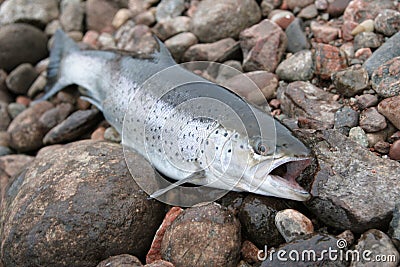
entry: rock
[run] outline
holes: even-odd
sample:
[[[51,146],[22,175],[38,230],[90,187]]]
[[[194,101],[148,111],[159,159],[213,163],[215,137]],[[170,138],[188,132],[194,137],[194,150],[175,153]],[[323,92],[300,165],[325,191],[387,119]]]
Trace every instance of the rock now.
[[[181,61],[186,50],[190,47],[198,43],[197,37],[192,33],[188,32],[184,32],[176,35],[166,40],[165,43],[166,46],[175,60],[179,63]]]
[[[132,11],[126,8],[121,8],[123,9],[118,10],[116,14],[114,16],[111,25],[116,29],[120,28],[122,25],[126,23],[126,21],[127,21],[132,18],[133,14]]]
[[[297,17],[304,19],[312,19],[318,16],[318,11],[315,5],[316,4],[312,4],[304,8],[298,13]]]
[[[394,142],[390,148],[389,155],[390,158],[394,160],[400,160],[400,140],[398,140]]]
[[[271,72],[274,72],[279,63],[284,52],[287,46],[287,38],[285,34],[279,26],[267,19],[266,19],[261,22],[241,32],[240,37],[240,43],[243,53],[243,69],[246,71],[263,70]]]
[[[400,240],[400,202],[397,202],[393,211],[393,217],[390,223],[389,231],[388,231],[390,236],[395,239]]]
[[[19,115],[22,112],[26,109],[26,106],[23,105],[18,103],[10,103],[7,108],[7,110],[11,118],[12,119],[13,119]]]
[[[98,38],[98,42],[101,48],[104,49],[116,49],[116,44],[113,35],[109,34],[110,33],[103,32]]]
[[[31,64],[27,63],[20,65],[11,72],[8,76],[6,80],[6,82],[8,89],[12,92],[16,94],[26,94],[31,85],[36,79],[38,76],[38,74],[32,66]]]
[[[357,34],[354,39],[354,49],[357,50],[361,48],[378,48],[381,44],[381,42],[379,38],[376,33],[370,32],[364,32]]]
[[[373,72],[377,69],[383,64],[391,59],[395,58],[400,56],[400,49],[398,45],[400,41],[400,32],[399,32],[395,34],[390,38],[381,46],[376,50],[374,52],[370,58],[363,64],[364,68],[367,70],[369,75],[371,76]]]
[[[379,102],[377,96],[369,94],[364,94],[362,95],[356,96],[358,107],[359,105],[360,110],[374,106],[376,106],[378,103]]]
[[[352,21],[358,23],[360,23],[368,19],[374,19],[382,10],[387,9],[396,9],[395,3],[390,0],[375,1],[363,0],[354,0],[349,3],[344,13],[343,18],[346,21]]]
[[[91,135],[91,139],[96,141],[100,141],[104,140],[104,138],[105,128],[101,126],[99,127],[94,131],[93,132]]]
[[[317,43],[313,45],[315,49],[314,60],[316,68],[314,73],[318,75],[323,79],[330,79],[332,74],[346,68],[347,66],[346,57],[337,47],[326,44]]]
[[[372,52],[370,48],[361,48],[355,52],[355,64],[363,63],[369,58],[372,56]],[[358,63],[357,61],[358,59]]]
[[[240,247],[241,243],[240,236],[240,222],[227,209],[215,203],[212,203],[188,208],[179,215],[166,230],[164,237],[161,244],[161,251],[163,259],[169,261],[176,266],[194,266],[200,262],[205,266],[215,265],[216,266],[236,266],[239,260]]]
[[[396,33],[400,31],[400,12],[393,10],[389,9],[385,9],[380,12],[376,17],[374,21],[374,26],[377,32],[379,32],[389,37]]]
[[[4,102],[0,101],[0,131],[6,131],[11,121],[8,111],[8,104]]]
[[[261,11],[255,0],[204,0],[199,3],[192,19],[192,32],[198,37],[201,42],[214,42],[221,39],[231,37],[236,39],[241,31],[260,21],[261,17]]]
[[[115,15],[121,7],[116,1],[106,0],[87,0],[86,3],[86,23],[88,30],[93,30],[99,32],[101,32],[106,29],[112,27],[112,21]]]
[[[27,152],[36,150],[40,148],[43,144],[42,139],[49,129],[46,125],[44,125],[39,122],[39,118],[49,109],[53,108],[53,105],[49,102],[43,101],[25,110],[21,113],[12,121],[7,130],[10,135],[10,144],[11,148],[21,152]]]
[[[374,261],[380,259],[388,259],[384,264],[384,266],[391,267],[391,266],[395,267],[398,266],[400,254],[399,253],[390,239],[385,233],[376,229],[371,229],[364,233],[363,233],[355,247],[355,250],[362,256],[358,259],[353,259],[350,265],[351,267],[370,266],[374,265]],[[366,255],[365,251],[369,251],[370,252]]]
[[[339,129],[344,127],[348,128],[352,128],[357,126],[359,121],[359,113],[348,106],[345,106],[341,108],[335,113],[334,122],[334,128]]]
[[[309,49],[310,45],[306,36],[302,28],[300,19],[296,18],[286,29],[285,32],[288,40],[287,45],[287,51],[293,53],[300,52],[298,51]]]
[[[364,130],[360,127],[354,127],[350,129],[349,134],[349,138],[353,141],[357,143],[361,146],[367,148],[369,144],[368,139]]]
[[[98,43],[99,33],[95,31],[91,30],[87,31],[83,37],[82,43],[83,42],[85,44],[90,45],[90,46],[95,48],[98,47]]]
[[[378,141],[373,147],[375,151],[376,151],[382,154],[388,154],[390,150],[391,145],[387,142],[382,141]]]
[[[8,90],[6,85],[7,73],[3,70],[0,69],[0,102],[2,102],[9,103],[13,101],[13,98]]]
[[[168,20],[164,20],[156,24],[153,28],[154,33],[158,36],[157,37],[164,41],[165,40],[179,33],[184,32],[188,32],[190,29],[191,18],[184,16],[179,16]]]
[[[263,17],[268,17],[269,13],[273,10],[279,8],[279,7],[282,3],[282,1],[280,0],[262,0],[260,6],[261,8],[261,12]]]
[[[33,2],[29,0],[7,0],[1,5],[0,12],[0,24],[10,24],[18,22],[25,22],[38,25],[39,26],[44,26],[52,20],[57,18],[59,14],[58,5],[58,0],[37,0]]]
[[[153,53],[156,49],[157,45],[156,41],[152,35],[151,29],[147,26],[143,25],[135,25],[133,21],[129,21],[122,26],[121,26],[115,34],[115,39],[117,43],[117,48],[126,51],[131,52],[135,55],[149,55]]]
[[[292,242],[281,246],[275,250],[275,249],[266,255],[261,267],[273,267],[277,266],[296,267],[327,266],[344,267],[349,265],[344,259],[332,259],[327,252],[330,250],[339,252],[337,250],[338,237],[326,234],[315,234],[315,235],[296,240]],[[295,251],[299,253],[293,253],[292,251]],[[304,254],[304,260],[301,258]],[[305,252],[310,252],[309,254]]]
[[[316,0],[315,3],[314,3],[317,9],[323,11],[327,9],[328,7],[328,1],[326,0]]]
[[[305,204],[320,220],[329,226],[339,229],[347,229],[357,233],[361,233],[368,229],[384,227],[390,221],[395,203],[399,202],[399,191],[397,175],[400,163],[381,158],[352,141],[335,130],[326,130],[324,131],[315,131],[308,133],[303,132],[304,136],[298,136],[309,145],[314,152],[319,165],[311,191],[314,198]],[[380,192],[386,192],[377,196],[377,187]]]
[[[268,17],[268,19],[275,23],[279,26],[284,30],[288,27],[295,18],[294,14],[292,12],[285,10],[281,10],[277,9],[272,11],[271,11]]]
[[[150,264],[146,264],[145,267],[172,267],[176,266],[171,263],[163,260],[158,260]]]
[[[294,10],[296,8],[302,8],[314,3],[314,1],[312,0],[286,0],[286,4],[289,9]]]
[[[243,258],[245,262],[251,264],[257,263],[259,262],[258,258],[258,254],[259,250],[253,243],[247,240],[245,240],[242,244],[241,252],[242,260]]]
[[[330,2],[328,7],[327,10],[328,14],[332,17],[337,17],[341,16],[344,12],[346,8],[350,2],[350,0],[335,0]]]
[[[400,85],[399,81],[400,77],[400,56],[392,59],[386,62],[377,68],[373,73],[371,79],[372,88],[381,96],[385,98],[391,97],[395,96],[400,95]]]
[[[286,59],[279,64],[276,70],[276,74],[278,75],[281,80],[290,81],[305,81],[309,80],[313,77],[314,71],[314,64],[312,54],[312,52],[308,50],[303,50],[296,53],[287,59]]]
[[[239,74],[223,82],[222,81],[222,85],[248,100],[248,101],[258,105],[266,104],[266,99],[271,99],[275,96],[276,90],[278,86],[278,79],[275,74],[264,71],[254,71],[252,72],[248,72],[243,75]]]
[[[354,28],[351,32],[351,33],[353,36],[357,35],[361,33],[366,33],[375,31],[374,30],[374,22],[372,19],[368,19],[362,22]]]
[[[355,23],[357,22],[346,20],[348,21],[344,21],[342,27],[342,35],[341,35],[344,41],[349,41],[353,40],[354,36],[353,35],[353,31],[357,26],[358,28],[358,23]]]
[[[39,118],[39,122],[43,125],[45,125],[50,129],[54,127],[58,124],[65,120],[73,111],[74,110],[73,106],[69,103],[62,103],[53,108],[48,110]]]
[[[340,30],[336,27],[330,26],[327,24],[321,24],[315,21],[312,21],[310,25],[311,27],[311,31],[313,32],[315,39],[317,42],[328,43],[337,39],[339,35]]]
[[[314,228],[312,222],[305,216],[299,212],[295,210],[291,209],[287,209],[277,212],[275,219],[275,224],[282,236],[285,238],[286,242],[290,242],[296,239],[305,235],[309,235],[314,232]]]
[[[100,112],[94,108],[89,110],[80,110],[73,113],[66,119],[48,132],[43,139],[43,143],[47,145],[51,144],[55,144],[75,140],[80,137],[91,129],[99,122],[100,118]]]
[[[13,152],[10,148],[6,146],[1,146],[0,144],[0,156],[4,156],[12,154]]]
[[[137,24],[141,24],[149,26],[153,25],[156,21],[156,19],[153,11],[152,10],[148,10],[134,17],[134,22]]]
[[[184,54],[184,61],[222,61],[220,56],[230,53],[238,49],[238,43],[234,39],[230,38],[226,38],[213,43],[201,44],[196,44],[190,47]]]
[[[122,255],[112,256],[100,262],[96,267],[138,267],[143,266],[139,259],[137,257],[127,254],[120,254]]]
[[[0,27],[0,51],[3,51],[0,54],[0,69],[3,69],[8,72],[12,70],[22,63],[28,63],[35,64],[48,55],[47,46],[47,37],[42,31],[30,25],[18,23]]]
[[[63,28],[66,32],[77,31],[81,31],[83,25],[82,25],[84,17],[84,9],[82,5],[80,0],[62,0],[60,5],[61,9],[60,22]]]
[[[347,97],[350,97],[360,93],[369,86],[369,76],[367,72],[364,68],[352,66],[352,67],[336,72],[331,75],[331,79],[332,79],[336,89],[339,93]]]
[[[114,127],[108,127],[105,131],[104,136],[105,140],[117,143],[120,143],[121,141],[121,137],[119,133],[118,133]]]
[[[94,266],[102,260],[114,255],[129,253],[143,258],[150,245],[151,240],[162,219],[164,212],[164,205],[156,200],[149,200],[147,195],[136,185],[126,166],[121,145],[104,142],[80,141],[42,152],[17,181],[14,189],[8,191],[8,204],[3,215],[4,225],[2,229],[3,247],[2,259],[5,265],[32,266],[36,261],[46,266]],[[153,167],[140,156],[132,153],[132,161],[138,169],[133,175],[155,180]]]
[[[400,109],[399,111],[400,105],[400,96],[396,96],[389,98],[385,99],[379,103],[378,108],[379,113],[380,113],[386,117],[397,129],[400,129]]]
[[[156,19],[159,23],[160,22],[174,18],[182,14],[182,13],[185,9],[185,1],[183,0],[161,0],[161,2],[157,5],[156,14]]]
[[[369,108],[362,111],[360,117],[360,126],[364,131],[369,132],[376,132],[385,129],[387,126],[386,120],[384,116],[379,113],[375,107],[371,107],[373,108]]]
[[[294,207],[294,203],[290,201],[268,197],[253,195],[248,195],[244,200],[240,208],[239,217],[242,227],[242,231],[245,238],[255,244],[257,247],[262,248],[266,245],[269,247],[276,246],[285,242],[275,225],[275,217],[278,211],[286,209],[290,207]]]
[[[329,124],[333,127],[335,112],[340,109],[342,105],[337,102],[335,95],[327,92],[307,82],[298,81],[291,83],[287,86],[282,86],[278,88],[277,98],[281,101],[281,110],[290,117],[302,117],[311,118]]]
[[[183,209],[179,207],[172,207],[167,213],[162,223],[157,231],[152,243],[151,247],[149,251],[146,256],[146,263],[149,264],[161,259],[162,258],[161,251],[161,244],[164,236],[167,229],[172,223],[183,211]]]
[[[34,97],[43,91],[47,83],[47,79],[44,74],[42,74],[37,77],[37,78],[32,84],[28,90],[27,95],[29,97],[33,99]]]

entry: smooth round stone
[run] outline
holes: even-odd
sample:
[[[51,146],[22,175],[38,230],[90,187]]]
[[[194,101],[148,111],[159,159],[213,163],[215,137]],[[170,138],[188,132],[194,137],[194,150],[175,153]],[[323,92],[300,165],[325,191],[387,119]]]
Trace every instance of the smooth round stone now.
[[[363,147],[367,148],[369,144],[368,141],[368,139],[365,132],[364,131],[361,127],[354,127],[350,129],[349,136],[350,139],[356,142]]]
[[[287,209],[280,211],[276,214],[275,219],[275,224],[282,236],[285,238],[286,242],[290,242],[302,236],[308,235],[314,233],[314,228],[311,220],[299,212],[295,210],[291,209]]]

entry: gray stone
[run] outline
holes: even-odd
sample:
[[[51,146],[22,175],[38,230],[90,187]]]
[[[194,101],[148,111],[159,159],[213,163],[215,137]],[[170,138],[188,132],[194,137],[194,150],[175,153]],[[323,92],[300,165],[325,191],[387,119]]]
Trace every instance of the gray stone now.
[[[352,128],[353,127],[357,126],[359,121],[359,113],[348,106],[344,106],[335,113],[335,118],[334,127],[338,129],[344,127]]]
[[[13,119],[19,115],[22,112],[26,109],[26,106],[22,104],[18,103],[10,103],[7,108],[7,110],[11,118],[12,119]]]
[[[104,139],[112,142],[119,143],[121,142],[121,137],[119,133],[118,133],[114,127],[109,127],[105,130],[104,135]]]
[[[137,257],[127,254],[121,254],[123,255],[112,256],[100,262],[96,267],[114,267],[112,266],[119,267],[138,267],[143,266],[139,259]]]
[[[369,86],[369,77],[367,72],[364,68],[360,67],[350,67],[350,68],[336,72],[332,74],[331,79],[332,79],[337,91],[343,95],[349,97],[353,96],[360,93]]]
[[[153,27],[153,31],[157,36],[160,39],[164,41],[165,40],[179,33],[183,32],[187,32],[190,30],[190,26],[191,20],[189,17],[185,16],[179,16],[171,19],[165,20],[164,20],[158,23]]]
[[[231,38],[226,38],[212,43],[196,44],[191,46],[184,54],[183,61],[222,61],[226,60],[226,56],[223,55],[234,54],[239,48],[238,42]]]
[[[30,87],[39,75],[38,74],[35,70],[31,64],[27,63],[20,65],[11,72],[8,76],[6,80],[7,88],[12,92],[16,94],[21,94],[26,95]]]
[[[361,146],[367,148],[369,144],[367,136],[364,130],[360,127],[354,127],[350,129],[349,134],[349,138],[360,145]]]
[[[377,111],[377,108],[373,107],[372,107],[362,111],[360,115],[360,126],[364,131],[369,132],[377,132],[386,128],[387,126],[386,120],[384,116]]]
[[[277,212],[275,219],[275,224],[282,236],[285,238],[286,242],[290,242],[305,235],[309,235],[314,232],[314,228],[311,220],[299,212],[295,210],[291,209],[287,209]]]
[[[188,48],[198,43],[197,37],[192,33],[190,32],[184,32],[176,35],[166,40],[165,43],[166,46],[176,61],[179,62],[182,60],[184,54]]]
[[[372,88],[381,96],[385,98],[391,97],[395,96],[400,95],[400,56],[392,59],[386,62],[377,68],[373,73],[371,79]]]
[[[364,95],[356,96],[357,103],[360,109],[363,110],[363,109],[371,107],[377,105],[379,101],[376,95],[368,94],[362,94]]]
[[[183,0],[163,0],[157,5],[156,14],[156,20],[159,22],[177,17],[177,16],[181,15],[185,8],[185,1]]]
[[[0,131],[6,131],[11,121],[10,116],[9,118],[8,108],[8,104],[4,102],[0,101]]]
[[[376,34],[372,32],[362,32],[358,34],[357,34],[354,39],[354,47],[355,51],[356,51],[361,48],[377,48],[381,45],[381,41],[377,34]]]
[[[303,50],[294,54],[294,55],[283,61],[279,64],[276,70],[276,74],[278,75],[280,79],[288,81],[305,81],[309,80],[313,77],[314,71],[314,66],[312,52],[308,50]]]
[[[309,49],[310,45],[301,25],[301,21],[298,17],[286,28],[285,32],[288,40],[287,51],[293,53],[300,52],[298,51]]]
[[[396,33],[400,31],[400,12],[390,9],[385,9],[380,12],[376,17],[374,21],[374,26],[376,31],[382,33],[386,36],[391,36]]]
[[[82,5],[81,0],[62,0],[60,5],[61,9],[60,22],[64,30],[68,32],[73,31],[81,31],[83,25],[82,25],[84,17],[84,10]]]
[[[393,238],[394,238],[400,241],[400,202],[397,202],[393,211],[393,217],[390,223],[389,231],[389,235]]]

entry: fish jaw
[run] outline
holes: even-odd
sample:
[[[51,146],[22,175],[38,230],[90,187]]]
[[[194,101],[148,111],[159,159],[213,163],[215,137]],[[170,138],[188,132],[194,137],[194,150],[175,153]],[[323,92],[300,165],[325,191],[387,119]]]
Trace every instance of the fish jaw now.
[[[311,159],[307,157],[304,158],[285,158],[269,163],[263,163],[259,165],[253,173],[252,177],[249,179],[245,177],[243,182],[246,184],[246,191],[262,195],[271,196],[300,201],[308,201],[311,197],[310,193],[303,188],[296,182],[296,178],[311,164]]]

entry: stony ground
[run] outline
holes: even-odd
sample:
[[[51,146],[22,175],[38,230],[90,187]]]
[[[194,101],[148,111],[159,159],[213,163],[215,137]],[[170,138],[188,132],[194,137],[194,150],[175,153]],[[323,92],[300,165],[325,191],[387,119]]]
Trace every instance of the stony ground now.
[[[400,259],[400,93],[400,8],[397,1],[342,0],[83,0],[0,0],[0,232],[1,238],[0,257],[2,266],[143,266],[232,266],[365,266],[365,262],[349,259],[332,261],[325,255],[323,262],[280,262],[271,250],[263,262],[257,255],[259,250],[271,249],[297,250],[314,249],[319,256],[324,248],[338,249],[338,240],[347,243],[341,248],[394,256],[394,261],[370,266],[397,266]],[[216,203],[184,209],[168,206],[151,199],[134,183],[131,176],[150,179],[156,176],[150,165],[139,156],[132,160],[136,167],[131,174],[126,167],[118,133],[108,125],[99,111],[80,98],[76,87],[67,88],[49,100],[30,107],[30,101],[42,95],[45,86],[48,51],[54,33],[60,27],[86,49],[117,49],[135,53],[151,53],[156,46],[153,33],[164,42],[178,63],[203,60],[223,63],[244,73],[260,87],[262,96],[253,96],[244,82],[214,67],[196,71],[211,80],[226,85],[256,104],[267,100],[274,115],[294,131],[312,150],[315,157],[312,165],[300,176],[300,183],[314,195],[310,201],[301,203],[249,194],[230,193]]]

